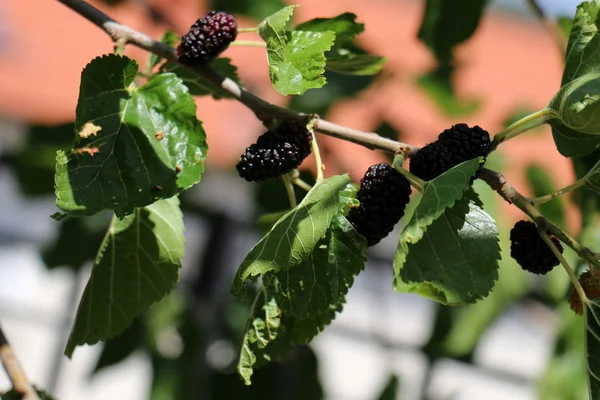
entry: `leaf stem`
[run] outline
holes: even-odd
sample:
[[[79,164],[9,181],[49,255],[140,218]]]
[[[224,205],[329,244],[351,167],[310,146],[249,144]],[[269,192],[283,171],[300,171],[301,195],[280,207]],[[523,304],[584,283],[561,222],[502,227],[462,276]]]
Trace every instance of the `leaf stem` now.
[[[290,205],[292,209],[296,207],[297,205],[297,201],[294,189],[291,178],[290,179],[289,175],[285,174],[286,175],[282,175],[282,177],[284,184],[288,197]]]
[[[548,108],[545,108],[541,110],[531,114],[517,121],[495,135],[492,142],[492,150],[495,150],[500,144],[513,138],[525,132],[543,124],[548,120],[554,117],[554,111]]]
[[[586,178],[584,177],[563,188],[556,191],[556,192],[535,198],[531,199],[531,204],[538,205],[543,204],[553,199],[562,195],[570,192],[586,184]]]
[[[240,40],[236,40],[232,42],[231,41],[230,46],[234,46],[253,47],[257,47],[266,48],[266,43],[261,41],[254,41]]]
[[[320,153],[319,147],[317,141],[316,136],[313,131],[312,133],[311,131],[312,139],[312,144],[311,144],[316,164],[316,175],[317,173],[316,181],[319,182],[324,179],[323,178],[323,173],[324,167]]]
[[[0,326],[0,360],[12,384],[14,391],[21,396],[22,400],[40,400],[38,394],[28,380],[17,358],[4,333]]]
[[[306,182],[301,179],[297,177],[292,179],[292,182],[295,184],[299,187],[307,191],[307,192],[311,190],[312,188],[312,186]]]
[[[258,26],[254,26],[256,27],[246,28],[239,28],[237,29],[238,33],[247,33],[258,32],[259,28]]]
[[[393,167],[400,173],[407,178],[412,186],[420,192],[423,192],[425,186],[426,186],[427,182],[424,181],[420,178],[395,163],[394,163]]]

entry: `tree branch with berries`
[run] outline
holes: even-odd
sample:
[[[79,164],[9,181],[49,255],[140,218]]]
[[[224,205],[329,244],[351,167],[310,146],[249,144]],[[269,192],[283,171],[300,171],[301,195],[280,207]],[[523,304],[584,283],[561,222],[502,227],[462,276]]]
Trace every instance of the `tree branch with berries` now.
[[[550,125],[557,150],[568,158],[584,157],[600,146],[598,66],[581,61],[599,53],[596,22],[600,1],[582,3],[574,19],[561,87],[545,108],[523,118],[492,136],[478,125],[456,124],[442,131],[436,140],[421,148],[344,126],[269,103],[244,89],[230,60],[218,56],[232,44],[265,49],[272,86],[282,95],[297,96],[324,86],[327,71],[356,77],[380,73],[386,59],[359,49],[354,42],[364,28],[350,12],[331,18],[317,18],[289,27],[295,6],[288,6],[265,18],[258,26],[239,28],[233,15],[214,11],[197,20],[181,39],[169,31],[158,41],[119,23],[82,0],[58,0],[105,31],[115,43],[115,52],[92,60],[83,70],[76,114],[76,137],[72,150],[57,152],[56,176],[57,220],[69,217],[88,217],[107,209],[115,213],[82,298],[66,350],[69,357],[78,345],[95,343],[118,335],[152,304],[170,292],[177,279],[183,253],[183,222],[177,195],[200,182],[208,152],[205,130],[196,115],[194,95],[236,100],[248,107],[265,126],[265,132],[241,156],[236,168],[241,178],[253,183],[282,177],[291,207],[273,218],[264,236],[242,261],[231,287],[231,294],[244,300],[252,291],[252,308],[240,352],[238,372],[248,385],[256,367],[282,356],[294,346],[312,341],[339,313],[356,276],[365,268],[366,249],[378,243],[403,221],[394,263],[393,290],[402,293],[415,293],[451,307],[484,301],[498,281],[499,231],[471,184],[478,178],[529,217],[511,229],[511,255],[524,270],[544,275],[561,263],[572,284],[571,306],[585,316],[590,394],[600,397],[600,365],[594,364],[600,350],[600,310],[593,271],[581,278],[563,256],[563,245],[573,250],[590,271],[600,268],[597,254],[541,214],[539,205],[584,187],[600,193],[600,161],[596,161],[575,184],[532,200],[522,195],[499,173],[484,167],[487,157],[503,143],[544,124]],[[371,165],[358,185],[346,174],[324,177],[316,132],[394,155],[394,162]],[[439,43],[441,25],[431,24],[419,34],[442,65],[452,64],[451,50],[471,35],[480,17],[461,26],[471,32],[464,37],[446,37]],[[317,180],[312,186],[298,178],[297,169],[310,154],[315,155]],[[128,44],[151,52],[143,72],[136,61],[121,55]],[[262,42],[250,42],[237,38],[245,32],[258,32]],[[113,271],[127,271],[129,281],[119,281]],[[296,200],[293,184],[307,192]],[[137,283],[135,293],[131,293],[131,282]],[[439,22],[453,24],[453,18]],[[414,202],[407,216],[408,202]]]

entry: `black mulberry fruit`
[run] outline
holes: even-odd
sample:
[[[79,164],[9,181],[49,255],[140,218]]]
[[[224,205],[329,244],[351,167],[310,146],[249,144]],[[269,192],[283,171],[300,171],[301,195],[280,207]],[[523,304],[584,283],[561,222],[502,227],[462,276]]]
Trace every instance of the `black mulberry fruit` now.
[[[360,206],[351,209],[348,215],[348,219],[359,233],[366,238],[368,246],[373,246],[390,233],[403,215],[411,193],[411,187],[408,179],[398,172],[390,164],[382,163],[371,166],[361,180],[360,188],[357,194],[357,198],[360,202]]]
[[[524,270],[537,274],[543,275],[552,270],[554,266],[558,265],[560,262],[550,248],[539,235],[536,224],[530,221],[523,220],[516,223],[510,233],[511,247],[511,255]],[[550,236],[551,239],[561,253],[564,252],[562,246],[556,237]]]
[[[240,176],[248,181],[261,181],[278,177],[298,167],[311,152],[312,136],[306,125],[307,119],[291,119],[282,122],[275,130],[270,130],[260,136],[255,144],[248,147],[242,155],[236,166]]]
[[[471,128],[464,124],[457,124],[441,133],[436,141],[429,144],[420,149],[410,162],[410,172],[422,179],[427,180],[431,180],[457,165],[468,160],[481,156],[486,157],[491,149],[491,140],[488,132],[477,126]]]
[[[237,35],[237,24],[233,15],[222,12],[211,11],[204,17],[199,19],[193,24],[188,32],[182,37],[181,42],[177,49],[180,62],[187,65],[192,65],[208,61],[215,58],[228,47],[231,42],[234,41]]]

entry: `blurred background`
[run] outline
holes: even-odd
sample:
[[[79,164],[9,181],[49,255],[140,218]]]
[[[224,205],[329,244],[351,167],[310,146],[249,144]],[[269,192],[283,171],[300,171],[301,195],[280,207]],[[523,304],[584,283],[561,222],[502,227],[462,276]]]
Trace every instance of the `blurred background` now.
[[[81,70],[94,57],[112,51],[112,43],[103,32],[55,0],[0,0],[0,321],[31,380],[60,399],[322,399],[356,400],[385,399],[476,400],[587,399],[583,345],[583,322],[569,310],[565,300],[569,287],[565,274],[558,269],[542,277],[526,275],[509,256],[508,231],[523,215],[477,181],[475,186],[500,228],[503,251],[499,281],[490,296],[476,305],[446,309],[415,295],[402,295],[392,291],[392,262],[399,231],[369,250],[369,263],[350,291],[343,313],[309,346],[298,348],[283,361],[257,370],[252,387],[245,387],[234,371],[249,305],[232,299],[227,292],[235,269],[261,235],[255,221],[261,214],[287,208],[287,197],[281,181],[251,184],[240,179],[233,168],[240,154],[264,129],[251,112],[235,102],[198,97],[198,117],[204,122],[209,144],[207,170],[200,184],[181,195],[186,227],[186,257],[177,290],[152,308],[120,337],[103,344],[78,348],[70,361],[62,355],[81,293],[89,276],[91,264],[108,224],[107,215],[58,223],[48,217],[54,213],[53,176],[56,149],[70,148]],[[376,77],[349,77],[328,73],[328,85],[298,98],[283,98],[270,87],[265,54],[262,49],[233,47],[223,55],[232,58],[246,87],[269,101],[305,112],[315,112],[334,122],[422,146],[456,122],[479,125],[493,134],[523,115],[543,108],[559,87],[564,61],[556,42],[531,11],[526,0],[491,0],[473,37],[457,48],[453,71],[438,68],[432,54],[417,38],[426,1],[408,0],[300,0],[293,2],[274,0],[108,0],[90,2],[120,22],[158,38],[168,28],[182,35],[196,19],[212,9],[235,12],[240,27],[250,27],[285,4],[301,4],[294,16],[295,22],[353,11],[367,29],[359,38],[360,47],[389,59],[384,71]],[[547,126],[503,145],[485,164],[502,172],[525,195],[541,195],[570,184],[576,177],[572,163],[556,152]],[[369,165],[385,160],[385,156],[336,139],[318,135],[327,175],[349,172],[356,183]],[[543,205],[547,216],[574,235],[585,234],[588,246],[600,240],[595,226],[582,231],[579,211],[572,198],[562,198]],[[539,0],[540,7],[567,32],[578,1]],[[130,47],[125,53],[144,64],[148,54]],[[311,180],[311,159],[304,164],[304,179]],[[0,373],[0,390],[9,389],[9,381]]]

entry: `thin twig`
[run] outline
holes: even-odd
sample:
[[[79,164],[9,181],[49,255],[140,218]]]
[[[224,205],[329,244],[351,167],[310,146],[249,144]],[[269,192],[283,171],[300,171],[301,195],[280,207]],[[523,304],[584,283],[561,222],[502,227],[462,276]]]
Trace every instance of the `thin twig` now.
[[[317,176],[316,181],[319,182],[323,179],[323,175],[324,165],[323,165],[319,147],[317,141],[316,137],[313,132],[312,134],[313,138],[311,146],[315,159],[316,166],[317,172]]]
[[[565,194],[569,193],[574,190],[582,186],[587,182],[586,177],[584,177],[567,186],[552,193],[542,196],[531,199],[531,201],[534,205],[538,205],[543,204]]]
[[[14,391],[22,396],[22,400],[40,400],[38,394],[28,380],[17,358],[4,333],[0,326],[0,360],[2,363],[12,384]]]

